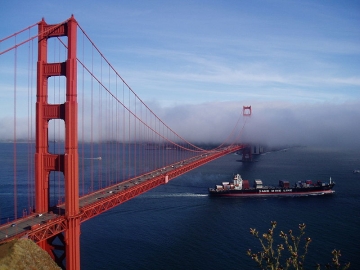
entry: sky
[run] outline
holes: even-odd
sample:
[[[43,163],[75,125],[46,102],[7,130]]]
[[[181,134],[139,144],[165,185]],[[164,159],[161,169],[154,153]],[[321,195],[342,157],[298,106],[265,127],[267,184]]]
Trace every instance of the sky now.
[[[360,147],[360,0],[342,1],[327,0],[319,1],[264,0],[240,1],[203,0],[193,1],[60,1],[14,1],[4,1],[0,13],[0,38],[5,37],[45,18],[48,24],[63,22],[73,14],[80,25],[92,39],[100,50],[141,99],[161,117],[171,127],[186,138],[201,140],[221,140],[218,130],[228,130],[236,121],[243,105],[252,105],[252,116],[246,128],[246,139],[268,144],[296,144],[334,146]]]

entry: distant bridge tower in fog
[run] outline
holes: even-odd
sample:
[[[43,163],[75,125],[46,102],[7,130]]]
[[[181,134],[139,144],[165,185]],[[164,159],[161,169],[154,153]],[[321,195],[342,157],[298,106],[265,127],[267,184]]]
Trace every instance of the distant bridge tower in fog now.
[[[251,111],[252,113],[251,109],[251,106],[243,106],[243,116],[251,116]]]
[[[256,145],[251,145],[253,146],[248,145],[247,147],[242,150],[242,161],[248,162],[252,161],[252,155],[256,154],[255,155],[263,153],[264,150],[262,146],[258,144]],[[246,117],[250,117],[252,113],[252,111],[251,106],[243,106],[243,116]]]
[[[252,147],[250,146],[248,146],[243,149],[242,150],[242,161],[245,162],[251,162],[252,160],[252,152],[253,154]],[[243,106],[243,116],[246,117],[250,117],[251,115],[251,106]]]

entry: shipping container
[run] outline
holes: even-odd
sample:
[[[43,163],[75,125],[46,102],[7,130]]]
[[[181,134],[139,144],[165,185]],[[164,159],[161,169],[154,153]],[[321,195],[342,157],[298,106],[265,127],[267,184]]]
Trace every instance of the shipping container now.
[[[244,189],[249,189],[250,188],[249,181],[247,180],[243,180],[242,187]]]
[[[289,188],[290,186],[290,185],[289,181],[281,180],[279,182],[279,186],[285,188]]]
[[[258,179],[257,179],[255,180],[254,181],[254,187],[257,188],[263,188],[262,180]]]

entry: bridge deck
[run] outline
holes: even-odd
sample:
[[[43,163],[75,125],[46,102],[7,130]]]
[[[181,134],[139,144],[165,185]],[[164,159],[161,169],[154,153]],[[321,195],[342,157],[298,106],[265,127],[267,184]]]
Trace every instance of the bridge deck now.
[[[227,154],[237,151],[243,148],[243,144],[238,146],[228,147],[213,153],[196,156],[188,159],[133,178],[89,194],[79,198],[79,203],[81,215],[79,219],[83,222],[139,195],[162,184],[204,164]],[[44,240],[56,235],[60,232],[65,231],[67,226],[67,220],[65,215],[64,205],[60,205],[48,213],[34,214],[0,226],[0,243],[16,238],[25,237],[32,239],[36,242]]]

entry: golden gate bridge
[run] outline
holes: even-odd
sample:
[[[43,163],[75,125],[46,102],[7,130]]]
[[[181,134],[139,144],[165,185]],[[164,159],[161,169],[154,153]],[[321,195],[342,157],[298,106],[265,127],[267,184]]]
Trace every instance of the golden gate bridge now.
[[[204,164],[230,153],[243,150],[245,157],[251,154],[246,146],[239,143],[246,121],[240,122],[251,114],[251,106],[244,106],[234,127],[222,144],[211,149],[203,148],[186,140],[161,120],[140,98],[125,81],[95,45],[89,36],[73,17],[58,24],[48,24],[43,20],[0,40],[0,73],[3,103],[0,118],[3,131],[1,135],[3,156],[2,177],[12,182],[0,187],[0,243],[23,237],[31,239],[48,252],[58,265],[67,269],[80,269],[80,227],[81,223]]]

